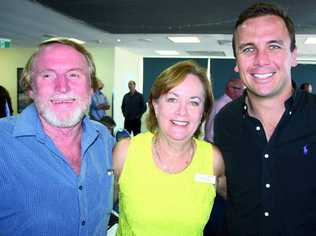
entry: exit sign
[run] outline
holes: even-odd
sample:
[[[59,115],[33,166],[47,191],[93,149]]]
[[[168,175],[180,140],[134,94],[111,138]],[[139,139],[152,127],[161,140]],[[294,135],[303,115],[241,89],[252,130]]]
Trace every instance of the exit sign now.
[[[11,46],[11,40],[10,39],[0,38],[0,48],[10,48]]]

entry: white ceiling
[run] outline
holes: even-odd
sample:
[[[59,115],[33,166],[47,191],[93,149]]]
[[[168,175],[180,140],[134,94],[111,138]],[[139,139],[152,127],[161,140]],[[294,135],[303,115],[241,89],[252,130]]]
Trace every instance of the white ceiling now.
[[[40,42],[52,36],[72,37],[84,40],[88,46],[95,47],[120,47],[125,48],[139,55],[150,57],[160,56],[153,51],[158,50],[176,50],[180,52],[179,57],[189,57],[193,56],[187,51],[192,51],[198,56],[203,56],[224,57],[222,56],[215,56],[220,52],[224,52],[225,57],[232,58],[233,56],[230,41],[232,36],[228,34],[215,35],[213,34],[201,34],[193,35],[199,37],[201,42],[197,44],[175,44],[168,40],[166,36],[175,36],[175,34],[111,34],[89,26],[83,22],[64,16],[33,1],[21,0],[7,0],[0,5],[0,38],[7,38],[12,40],[12,47],[34,47]],[[316,45],[304,45],[303,43],[308,35],[297,35],[297,43],[299,55],[299,60],[303,60],[312,63],[316,60]],[[217,40],[224,40],[229,42],[220,45]],[[116,41],[120,38],[120,42]]]

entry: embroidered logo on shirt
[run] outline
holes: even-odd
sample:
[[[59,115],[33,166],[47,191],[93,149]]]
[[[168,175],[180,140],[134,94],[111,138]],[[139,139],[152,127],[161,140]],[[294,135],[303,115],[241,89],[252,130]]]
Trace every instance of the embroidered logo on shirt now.
[[[309,149],[308,148],[308,144],[306,144],[305,146],[304,144],[303,151],[304,156],[307,156]]]
[[[197,182],[207,183],[211,184],[215,184],[216,182],[216,176],[212,176],[204,174],[196,173],[194,177],[194,180]]]

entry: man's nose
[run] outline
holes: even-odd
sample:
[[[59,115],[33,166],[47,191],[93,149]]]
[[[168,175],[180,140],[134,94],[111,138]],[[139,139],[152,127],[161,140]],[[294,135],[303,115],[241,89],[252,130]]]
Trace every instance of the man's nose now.
[[[263,66],[268,64],[270,63],[270,59],[269,54],[266,50],[258,50],[256,54],[255,60],[255,64],[259,66]]]
[[[70,88],[69,85],[69,81],[66,77],[65,75],[58,75],[58,77],[56,79],[55,87],[57,91],[64,93],[68,92]]]

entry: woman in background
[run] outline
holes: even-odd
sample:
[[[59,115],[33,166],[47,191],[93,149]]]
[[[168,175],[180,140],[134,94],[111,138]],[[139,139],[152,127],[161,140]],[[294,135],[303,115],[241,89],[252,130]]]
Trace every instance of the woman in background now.
[[[171,66],[160,74],[152,86],[149,99],[149,115],[147,119],[147,127],[149,131],[132,138],[121,140],[113,151],[113,164],[119,187],[119,195],[120,213],[118,235],[157,236],[199,236],[203,235],[203,229],[208,219],[216,193],[215,187],[225,196],[225,187],[224,166],[221,154],[216,147],[204,141],[198,139],[201,124],[212,108],[213,98],[210,84],[204,69],[190,61],[184,61]]]

